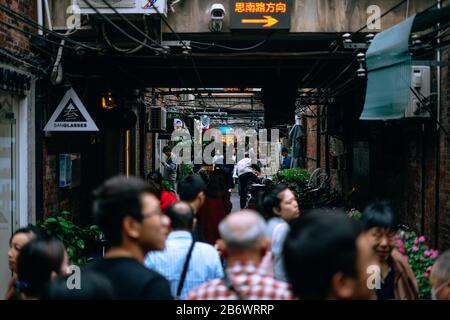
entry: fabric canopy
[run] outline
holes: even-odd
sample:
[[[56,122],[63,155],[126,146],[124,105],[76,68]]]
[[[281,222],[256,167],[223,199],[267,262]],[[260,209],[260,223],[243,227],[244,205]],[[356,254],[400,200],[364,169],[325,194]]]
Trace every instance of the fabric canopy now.
[[[410,99],[411,72],[412,60],[409,50],[409,40],[415,16],[413,16],[398,24],[376,35],[371,44],[366,54],[368,77],[365,104],[360,119],[363,120],[387,120],[403,118],[405,115],[405,110],[409,103]]]

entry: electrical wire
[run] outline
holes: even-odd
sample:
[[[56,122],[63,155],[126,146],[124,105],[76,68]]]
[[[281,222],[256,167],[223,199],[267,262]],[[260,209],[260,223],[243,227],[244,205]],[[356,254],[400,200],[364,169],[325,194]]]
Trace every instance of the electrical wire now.
[[[103,37],[108,45],[113,49],[119,52],[129,54],[134,53],[142,49],[144,46],[140,44],[133,48],[121,48],[113,44],[112,42],[107,35],[104,22],[102,22],[100,27],[102,32]]]
[[[46,74],[48,72],[39,66],[34,65],[20,58],[16,57],[13,53],[7,51],[10,51],[4,48],[0,48],[0,53],[4,55],[5,56],[9,57],[9,58],[21,63],[29,67],[42,72]]]
[[[231,47],[219,44],[214,43],[208,43],[195,41],[191,41],[191,46],[196,48],[200,50],[206,50],[211,48],[214,47],[225,49],[233,51],[249,51],[257,48],[266,43],[272,34],[272,32],[270,32],[268,36],[264,39],[253,46],[241,48]],[[200,45],[209,46],[206,48],[204,48],[192,46],[192,44],[196,44]]]
[[[148,40],[165,51],[166,51],[162,45],[153,39],[148,35],[148,27],[146,19],[146,15],[143,15],[144,27],[145,27],[147,31],[146,32],[142,32],[139,28],[126,17],[122,14],[108,2],[106,0],[102,0],[103,3],[108,6],[111,10],[136,31],[142,35]]]
[[[84,0],[85,3],[99,16],[103,18],[117,30],[131,40],[141,45],[142,46],[137,46],[137,47],[130,50],[131,49],[121,49],[117,47],[115,48],[113,49],[117,50],[116,48],[117,48],[122,52],[128,53],[132,53],[136,52],[144,47],[145,47],[153,51],[154,51],[158,52],[159,50],[147,44],[148,40],[146,37],[143,42],[128,33],[120,27],[114,22],[106,15],[102,14],[95,6],[93,6],[89,0]],[[110,44],[109,40],[108,42],[107,40],[108,44]]]
[[[4,12],[15,19],[18,19],[27,24],[39,30],[45,31],[46,32],[62,40],[66,39],[65,40],[75,45],[81,46],[81,47],[95,51],[99,51],[101,49],[96,48],[74,40],[60,34],[60,33],[52,31],[45,27],[40,25],[27,17],[17,12],[16,12],[1,4],[0,5],[0,11]]]

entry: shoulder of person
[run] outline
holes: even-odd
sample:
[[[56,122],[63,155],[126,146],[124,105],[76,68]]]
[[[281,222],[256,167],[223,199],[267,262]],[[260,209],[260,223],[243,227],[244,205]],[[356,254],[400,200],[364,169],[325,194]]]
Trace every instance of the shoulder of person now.
[[[204,298],[204,297],[207,292],[209,288],[216,288],[223,285],[223,283],[222,279],[215,279],[204,283],[197,287],[193,289],[188,293],[187,300],[195,300]]]
[[[211,244],[197,241],[195,245],[195,247],[196,249],[201,251],[204,254],[214,255],[218,255],[218,253],[216,249]]]
[[[171,295],[170,285],[169,281],[156,271],[149,269],[147,269],[151,275],[148,279],[143,279],[142,284],[143,285],[142,290],[140,296],[142,299],[157,300],[172,300],[173,298],[172,293]]]
[[[284,239],[284,238],[287,234],[289,231],[289,224],[284,221],[282,222],[277,224],[274,228],[272,234],[272,240],[274,241],[278,241]]]

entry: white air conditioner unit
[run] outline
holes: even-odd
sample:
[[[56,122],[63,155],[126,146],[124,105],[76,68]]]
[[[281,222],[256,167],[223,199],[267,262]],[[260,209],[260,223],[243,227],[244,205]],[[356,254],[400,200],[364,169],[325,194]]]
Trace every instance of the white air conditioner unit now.
[[[156,106],[152,106],[151,108],[150,106],[149,123],[149,127],[150,125],[149,131],[159,132],[164,131],[166,130],[167,126],[167,112],[165,108],[163,108]]]
[[[423,117],[430,117],[430,112],[424,109],[423,104],[419,101],[429,98],[431,93],[431,81],[430,66],[412,66],[411,83],[411,87],[416,94],[414,94],[411,90],[410,95],[410,102],[408,106],[405,111],[405,117],[411,118],[412,117],[416,118]]]
[[[96,14],[95,10],[92,9],[91,6],[95,7],[101,14],[115,14],[114,10],[111,9],[105,2],[106,2],[116,9],[116,11],[122,14],[154,14],[159,13],[167,15],[167,0],[98,0],[75,0],[75,4],[79,6],[82,14]],[[154,9],[157,8],[158,12]]]

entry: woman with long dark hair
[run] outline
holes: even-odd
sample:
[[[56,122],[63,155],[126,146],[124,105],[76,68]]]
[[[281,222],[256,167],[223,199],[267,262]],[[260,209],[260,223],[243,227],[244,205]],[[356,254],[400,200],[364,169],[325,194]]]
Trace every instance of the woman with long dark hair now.
[[[11,280],[8,286],[8,289],[6,293],[5,300],[9,300],[14,298],[14,285],[17,280],[17,259],[23,247],[30,241],[36,237],[36,228],[31,226],[23,228],[21,228],[15,231],[11,237],[9,243],[8,260],[9,268],[13,275]]]
[[[64,275],[67,271],[68,263],[68,256],[63,243],[59,240],[55,238],[46,238],[44,239],[36,239],[31,241],[23,247],[19,255],[17,263],[17,278],[16,287],[20,294],[19,298],[25,300],[40,299],[53,279],[60,275]]]

